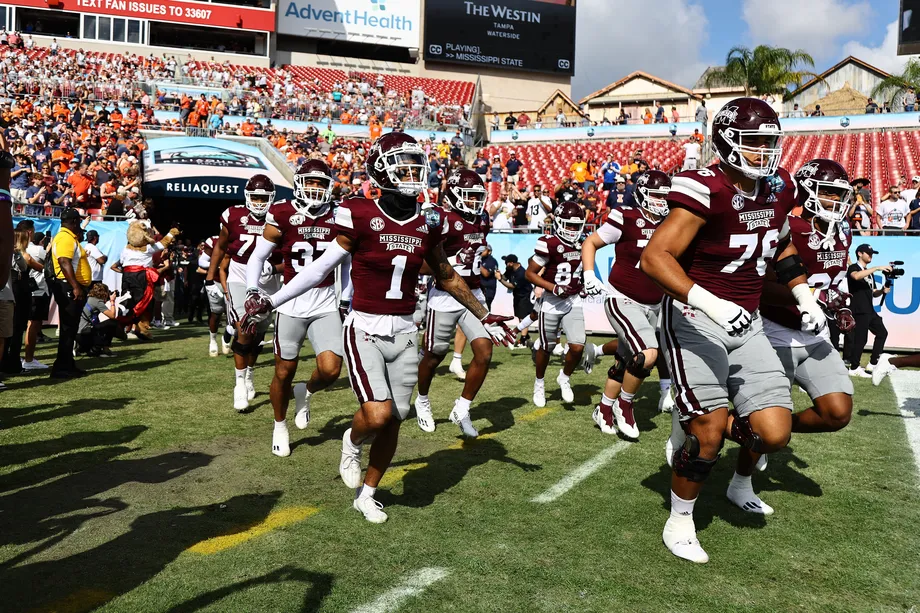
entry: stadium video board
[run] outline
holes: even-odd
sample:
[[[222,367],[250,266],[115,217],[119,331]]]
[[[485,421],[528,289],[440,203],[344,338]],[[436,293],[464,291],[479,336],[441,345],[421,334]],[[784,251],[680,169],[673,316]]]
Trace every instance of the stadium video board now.
[[[920,52],[920,0],[901,0],[898,24],[898,55],[916,54]]]
[[[486,0],[427,0],[425,9],[424,60],[519,70],[545,72],[570,76],[574,74],[575,34],[575,0],[498,0],[493,3]]]

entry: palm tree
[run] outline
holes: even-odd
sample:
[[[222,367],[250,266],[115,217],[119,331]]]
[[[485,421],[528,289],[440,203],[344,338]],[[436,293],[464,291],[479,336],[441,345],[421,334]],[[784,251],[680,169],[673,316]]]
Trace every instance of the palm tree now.
[[[872,90],[871,95],[873,98],[886,100],[892,103],[898,98],[903,96],[908,88],[913,88],[917,91],[920,91],[920,60],[916,59],[910,59],[906,64],[901,74],[888,76],[879,82]]]
[[[759,45],[752,50],[744,46],[733,47],[728,53],[724,67],[711,68],[703,78],[704,87],[736,86],[743,87],[747,96],[755,92],[762,94],[788,94],[790,85],[799,86],[805,78],[813,78],[818,75],[810,71],[798,69],[803,66],[814,68],[814,59],[806,51]]]

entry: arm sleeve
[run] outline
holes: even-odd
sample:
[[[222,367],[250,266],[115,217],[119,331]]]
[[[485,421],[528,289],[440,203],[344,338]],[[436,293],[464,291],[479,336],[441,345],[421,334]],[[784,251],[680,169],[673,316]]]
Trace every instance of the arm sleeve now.
[[[257,237],[254,249],[248,261],[246,269],[246,288],[259,288],[259,282],[264,264],[271,255],[276,245],[262,237],[262,236]]]
[[[275,308],[313,288],[329,275],[350,253],[342,248],[335,240],[326,250],[322,256],[303,269],[287,284],[271,297],[271,302]]]
[[[352,261],[351,255],[348,255],[342,262],[339,269],[341,278],[341,294],[340,299],[341,301],[350,302],[353,296],[353,285],[351,281],[350,273]]]
[[[620,209],[612,209],[607,220],[597,231],[598,235],[604,242],[607,245],[613,244],[619,241],[622,236],[623,214]]]

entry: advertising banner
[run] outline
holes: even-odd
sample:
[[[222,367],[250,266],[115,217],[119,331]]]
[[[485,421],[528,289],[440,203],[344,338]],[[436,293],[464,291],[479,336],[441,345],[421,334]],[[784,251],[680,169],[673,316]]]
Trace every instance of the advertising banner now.
[[[677,137],[686,138],[693,134],[694,129],[702,130],[702,124],[697,122],[682,122],[671,124],[650,124],[595,126],[568,128],[549,128],[518,130],[493,130],[489,138],[490,144],[535,143],[544,142],[606,140],[613,139],[670,138],[672,127]]]
[[[575,0],[498,0],[494,3],[477,0],[427,0],[425,11],[424,60],[519,70],[546,72],[572,76],[575,68]]]
[[[177,0],[57,0],[56,10],[145,19],[157,21],[183,23],[257,31],[270,32],[274,31],[275,16],[273,10],[252,8],[240,6]],[[48,0],[10,0],[4,4],[45,9],[49,8]]]
[[[260,173],[269,176],[276,185],[278,199],[291,197],[292,187],[261,151],[252,146],[224,139],[188,137],[150,139],[148,149],[144,151],[144,177],[145,191],[168,197],[214,199],[243,200],[243,187],[252,175]]]
[[[855,247],[864,242],[869,243],[879,254],[874,257],[872,265],[881,265],[898,260],[903,261],[906,275],[894,282],[893,290],[885,298],[876,300],[876,309],[882,317],[889,332],[887,343],[891,349],[920,350],[920,329],[918,313],[920,306],[920,239],[913,237],[855,237],[850,257],[855,260]],[[514,253],[524,266],[533,254],[538,234],[505,234],[493,233],[488,236],[488,243],[493,247],[493,255],[499,262],[499,271],[505,271],[501,256]],[[586,297],[584,310],[586,329],[590,332],[598,334],[615,334],[603,311],[603,296]],[[597,253],[595,272],[599,278],[606,280],[615,259],[615,249],[606,247]],[[503,315],[513,316],[513,303],[511,293],[499,284],[493,304],[493,312]],[[877,286],[881,287],[885,281],[882,275],[876,275]]]
[[[421,13],[420,0],[279,0],[277,11],[277,32],[281,34],[314,38],[328,38],[334,40],[412,48],[418,48]]]

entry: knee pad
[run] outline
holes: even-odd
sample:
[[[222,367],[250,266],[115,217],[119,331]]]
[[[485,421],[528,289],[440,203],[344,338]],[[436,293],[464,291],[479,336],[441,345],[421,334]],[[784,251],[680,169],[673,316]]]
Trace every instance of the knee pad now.
[[[626,367],[625,363],[619,354],[614,354],[615,363],[608,370],[607,374],[608,378],[622,384]]]
[[[756,453],[762,453],[763,444],[759,435],[754,432],[747,416],[741,417],[735,413],[735,418],[732,424],[731,431],[731,435],[732,439],[744,447]]]
[[[675,450],[672,462],[675,473],[691,481],[700,483],[706,480],[719,458],[719,454],[715,458],[710,460],[704,459],[699,457],[700,446],[697,437],[691,434],[687,434],[686,440],[684,446],[679,449]]]
[[[251,355],[253,343],[243,343],[239,342],[239,340],[235,338],[231,344],[231,350],[236,354],[245,357]]]
[[[651,374],[651,368],[645,368],[645,355],[640,352],[632,356],[626,366],[626,371],[638,379],[644,379]]]

